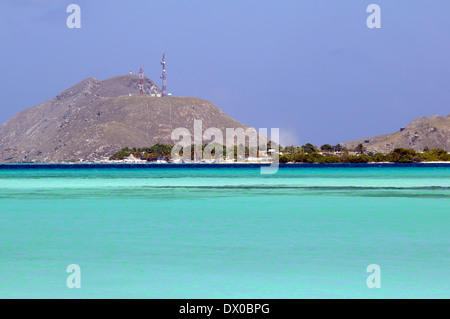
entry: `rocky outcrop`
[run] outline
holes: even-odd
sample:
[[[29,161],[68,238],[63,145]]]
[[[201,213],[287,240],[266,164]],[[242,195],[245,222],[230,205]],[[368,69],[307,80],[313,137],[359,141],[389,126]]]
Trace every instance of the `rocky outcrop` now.
[[[442,148],[448,151],[450,150],[450,115],[444,116],[434,115],[432,116],[421,117],[414,120],[407,126],[394,133],[356,140],[345,143],[346,147],[351,149],[355,147],[359,144],[363,144],[366,150],[374,152],[387,153],[398,147],[405,148],[409,148],[419,152],[427,147],[431,149],[436,148]]]

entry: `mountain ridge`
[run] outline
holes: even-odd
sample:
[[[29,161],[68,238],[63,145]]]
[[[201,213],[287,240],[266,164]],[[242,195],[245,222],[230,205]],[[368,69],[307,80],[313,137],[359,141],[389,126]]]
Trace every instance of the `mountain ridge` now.
[[[347,148],[352,149],[361,144],[369,151],[377,153],[389,153],[395,148],[408,148],[413,149],[417,152],[421,152],[426,146],[430,149],[437,148],[442,148],[446,150],[450,150],[450,114],[446,116],[435,115],[419,117],[410,122],[408,125],[396,132],[367,138],[358,139],[343,143]]]
[[[157,143],[174,143],[170,138],[172,130],[181,126],[192,130],[194,120],[202,120],[205,127],[216,127],[223,130],[227,128],[248,127],[233,119],[212,103],[202,99],[189,97],[156,97],[151,95],[161,93],[161,89],[151,79],[145,78],[144,95],[139,94],[139,78],[135,75],[125,75],[103,80],[88,78],[62,92],[52,99],[20,112],[0,127],[0,162],[73,162],[83,160],[98,160],[112,155],[123,147],[147,147]]]

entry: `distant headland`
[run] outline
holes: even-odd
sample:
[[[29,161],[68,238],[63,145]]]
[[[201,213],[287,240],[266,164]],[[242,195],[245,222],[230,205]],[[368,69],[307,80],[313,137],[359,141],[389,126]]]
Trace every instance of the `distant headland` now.
[[[224,131],[228,128],[241,129],[249,129],[245,125],[232,118],[210,102],[199,98],[189,97],[169,97],[151,80],[142,74],[138,75],[129,74],[104,80],[88,78],[66,90],[52,99],[20,112],[0,127],[0,163],[65,163],[88,162],[149,162],[153,161],[168,162],[172,161],[167,151],[175,144],[170,135],[177,127],[192,127],[195,120],[200,120],[206,128],[217,128]],[[275,152],[281,163],[350,163],[448,161],[450,145],[450,115],[444,116],[436,115],[417,119],[395,133],[356,140],[334,146],[326,144],[319,147],[308,143],[302,146],[293,146],[267,145],[265,152],[259,152],[251,157],[247,146],[241,157],[227,156],[230,150],[223,146],[223,157],[203,160],[218,163],[271,162]]]

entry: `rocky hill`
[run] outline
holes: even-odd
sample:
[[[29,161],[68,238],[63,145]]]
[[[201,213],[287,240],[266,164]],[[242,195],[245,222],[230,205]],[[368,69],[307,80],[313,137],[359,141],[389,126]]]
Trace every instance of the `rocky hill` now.
[[[363,144],[367,151],[387,153],[397,147],[414,149],[416,151],[420,152],[426,147],[431,148],[442,148],[450,152],[450,114],[446,116],[442,116],[436,115],[417,118],[405,127],[394,133],[356,140],[345,143],[345,146],[350,149],[355,147],[359,144]]]
[[[170,97],[162,98],[149,95],[162,92],[154,82],[146,78],[144,87],[145,95],[138,95],[138,75],[125,75],[101,81],[93,78],[89,78],[72,87],[50,100],[21,112],[0,127],[0,162],[72,162],[82,160],[96,160],[111,156],[123,147],[144,147],[159,143],[173,143],[170,136],[174,128],[185,127],[192,131],[194,119],[203,121],[203,128],[216,127],[220,129],[241,127],[246,129],[246,126],[236,121],[210,102],[198,98],[182,97]]]

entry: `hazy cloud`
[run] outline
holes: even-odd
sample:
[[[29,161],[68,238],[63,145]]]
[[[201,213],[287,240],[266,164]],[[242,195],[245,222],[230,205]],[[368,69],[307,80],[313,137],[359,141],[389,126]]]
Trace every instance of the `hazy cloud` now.
[[[287,128],[280,128],[280,143],[282,146],[299,145],[300,145],[300,140],[297,134],[296,130]]]

